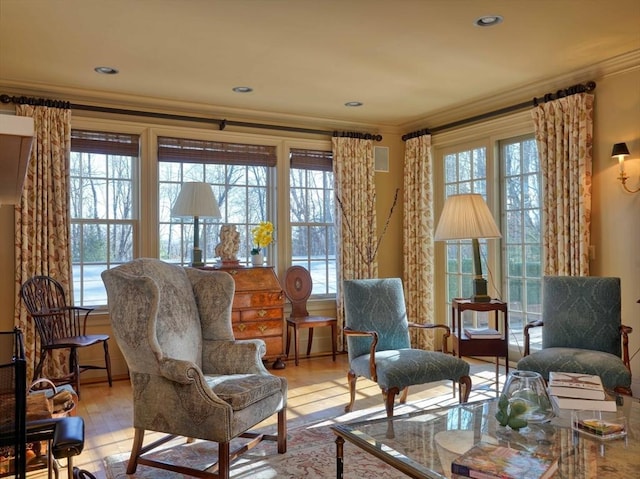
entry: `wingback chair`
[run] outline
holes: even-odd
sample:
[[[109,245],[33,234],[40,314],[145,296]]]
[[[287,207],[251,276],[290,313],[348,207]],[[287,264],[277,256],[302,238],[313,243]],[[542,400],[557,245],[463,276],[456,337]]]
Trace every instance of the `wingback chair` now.
[[[524,331],[525,347],[524,356],[517,364],[518,369],[539,372],[547,381],[550,371],[570,372],[599,375],[605,388],[631,395],[631,374],[628,347],[628,335],[633,329],[621,323],[621,298],[620,279],[612,277],[593,277],[547,276],[543,278],[543,292],[542,319],[527,325]],[[530,347],[531,328],[542,327],[542,347],[539,351],[531,352]]]
[[[140,464],[183,472],[185,468],[162,463],[141,455],[175,436],[218,442],[218,461],[206,471],[192,471],[198,477],[228,478],[231,461],[264,439],[277,442],[278,453],[286,453],[286,414],[287,384],[285,379],[268,373],[261,360],[267,348],[262,340],[234,340],[231,321],[231,307],[234,294],[234,281],[228,273],[181,267],[144,257],[101,273],[108,295],[108,303],[114,335],[128,365],[133,389],[133,399],[135,436],[127,471],[131,475]],[[277,412],[277,435],[260,434],[248,430]],[[142,448],[145,430],[162,432],[170,435]],[[240,437],[252,438],[249,442],[230,449],[231,440]]]
[[[451,380],[459,383],[459,402],[467,402],[471,388],[470,367],[464,360],[442,352],[430,351],[412,348],[410,343],[409,326],[430,329],[442,329],[445,333],[445,344],[450,332],[449,327],[445,325],[423,324],[409,323],[407,319],[402,282],[399,278],[375,279],[346,280],[343,284],[346,328],[343,330],[348,342],[350,403],[346,406],[345,411],[350,412],[354,404],[357,378],[361,376],[376,382],[382,390],[387,416],[393,417],[395,396],[401,392],[400,402],[405,404],[409,386],[444,380]]]

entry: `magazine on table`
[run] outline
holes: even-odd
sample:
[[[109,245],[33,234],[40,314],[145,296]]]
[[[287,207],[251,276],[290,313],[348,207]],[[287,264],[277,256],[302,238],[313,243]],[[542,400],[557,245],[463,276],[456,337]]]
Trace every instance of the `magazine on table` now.
[[[454,460],[451,465],[451,472],[456,477],[465,477],[481,479],[546,479],[552,476],[558,468],[558,459],[554,457],[544,456],[529,452],[481,441],[465,453]]]
[[[502,335],[499,331],[493,328],[474,328],[468,327],[463,330],[466,336],[472,339],[501,339]]]

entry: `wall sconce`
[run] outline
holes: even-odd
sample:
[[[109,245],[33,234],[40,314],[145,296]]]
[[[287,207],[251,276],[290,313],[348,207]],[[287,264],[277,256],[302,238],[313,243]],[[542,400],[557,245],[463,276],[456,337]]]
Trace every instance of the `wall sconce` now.
[[[612,158],[617,158],[619,162],[619,175],[617,179],[621,182],[623,187],[627,192],[632,193],[636,193],[640,191],[640,187],[634,190],[629,189],[626,184],[628,177],[624,170],[624,165],[625,157],[630,155],[628,148],[626,143],[616,143],[613,147],[612,154]]]

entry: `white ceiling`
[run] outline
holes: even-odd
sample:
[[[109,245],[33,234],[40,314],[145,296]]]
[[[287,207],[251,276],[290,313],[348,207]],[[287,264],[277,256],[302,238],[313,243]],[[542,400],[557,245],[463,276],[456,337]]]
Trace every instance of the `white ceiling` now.
[[[416,123],[439,112],[567,75],[596,63],[640,49],[640,0],[0,0],[0,87],[37,90],[84,98],[108,98],[122,105],[181,103],[187,110],[260,117],[268,112],[289,120],[313,118],[329,122],[347,122],[397,128]],[[492,28],[479,28],[472,22],[481,15],[503,15],[504,22]],[[97,66],[113,66],[121,72],[116,76],[99,75],[92,70]],[[241,85],[255,88],[251,94],[235,94],[230,88]],[[364,102],[360,108],[345,108],[346,101]]]

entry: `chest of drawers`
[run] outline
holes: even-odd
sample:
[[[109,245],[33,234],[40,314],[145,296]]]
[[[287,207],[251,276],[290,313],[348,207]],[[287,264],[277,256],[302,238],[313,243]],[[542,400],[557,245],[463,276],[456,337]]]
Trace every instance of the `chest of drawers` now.
[[[273,360],[273,369],[281,369],[285,367],[284,359],[284,341],[283,332],[285,296],[274,271],[273,267],[228,267],[224,266],[215,269],[226,272],[232,276],[235,282],[235,292],[232,309],[232,322],[235,339],[262,339],[266,345],[265,360]]]

